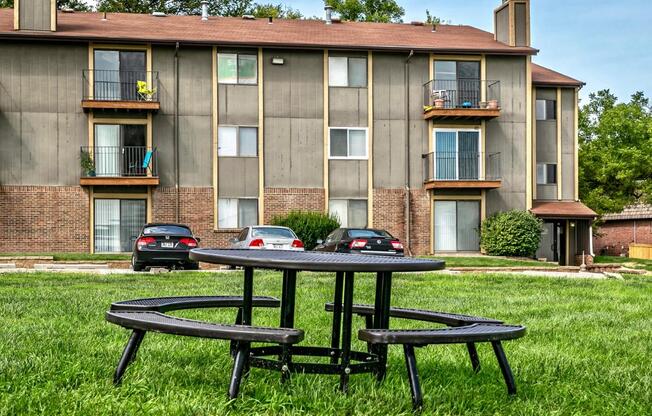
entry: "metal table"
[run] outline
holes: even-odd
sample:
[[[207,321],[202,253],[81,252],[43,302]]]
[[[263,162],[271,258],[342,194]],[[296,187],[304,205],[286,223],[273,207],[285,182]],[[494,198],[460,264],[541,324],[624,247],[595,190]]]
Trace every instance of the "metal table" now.
[[[444,261],[383,256],[357,255],[337,253],[234,249],[193,249],[190,253],[190,259],[203,262],[244,267],[244,286],[242,316],[242,325],[252,325],[253,272],[255,268],[281,270],[283,275],[280,326],[286,328],[294,328],[297,275],[298,271],[335,272],[334,307],[330,347],[310,346],[264,346],[250,349],[249,366],[282,371],[282,380],[286,380],[291,372],[298,372],[340,375],[340,389],[347,391],[349,374],[374,372],[379,380],[384,379],[387,359],[387,346],[375,346],[372,351],[364,352],[351,350],[352,315],[354,276],[356,272],[376,273],[374,328],[384,329],[389,327],[389,313],[391,298],[392,272],[428,271],[444,269]],[[300,362],[293,360],[294,356],[307,356],[330,357],[330,363]]]

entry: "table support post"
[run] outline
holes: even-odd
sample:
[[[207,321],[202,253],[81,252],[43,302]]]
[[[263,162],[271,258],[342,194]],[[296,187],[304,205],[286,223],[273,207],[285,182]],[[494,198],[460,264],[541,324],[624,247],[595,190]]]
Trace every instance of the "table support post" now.
[[[376,294],[374,328],[379,329],[389,329],[391,297],[391,290],[392,272],[377,272],[376,290]],[[374,351],[378,356],[378,369],[376,373],[377,380],[381,381],[385,378],[387,358],[387,345],[376,345]]]
[[[333,304],[333,318],[331,340],[331,349],[339,349],[340,347],[341,324],[342,314],[342,297],[344,274],[343,272],[336,272],[335,288]],[[336,364],[340,357],[334,352],[335,355],[331,356],[331,363]]]
[[[253,267],[244,267],[244,287],[243,292],[242,315],[242,325],[252,325],[252,314],[253,292]]]
[[[280,326],[283,328],[294,328],[294,321],[296,294],[296,280],[297,272],[294,270],[283,270],[283,282],[281,304],[281,315]],[[282,352],[279,358],[283,365],[281,378],[281,382],[286,382],[290,376],[292,356],[291,346],[287,345],[282,345]]]
[[[353,303],[354,272],[345,272],[344,290],[343,311],[342,344],[342,352],[341,363],[344,370],[340,377],[340,388],[343,392],[347,392],[350,369],[349,369],[351,346],[352,307]]]

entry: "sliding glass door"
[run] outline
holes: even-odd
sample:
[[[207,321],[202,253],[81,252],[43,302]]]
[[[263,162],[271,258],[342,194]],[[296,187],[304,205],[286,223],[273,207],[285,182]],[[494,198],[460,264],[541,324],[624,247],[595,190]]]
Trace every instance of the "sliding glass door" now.
[[[480,201],[435,201],[434,206],[434,229],[435,251],[479,251],[480,205]]]
[[[138,100],[138,94],[137,81],[147,81],[146,64],[146,51],[141,51],[96,50],[94,50],[94,98],[97,100]]]
[[[435,180],[480,180],[481,163],[480,142],[480,132],[476,130],[456,130],[436,129],[434,132],[434,142],[433,147],[435,150],[434,160],[435,174]]]
[[[433,62],[435,81],[433,87],[433,91],[438,98],[444,98],[446,108],[464,107],[477,108],[481,99],[480,61],[445,61],[437,60]]]
[[[135,241],[139,233],[141,228],[146,222],[146,200],[136,199],[98,199],[94,199],[94,248],[95,252],[131,252]]]
[[[112,177],[127,176],[142,176],[147,174],[146,169],[142,166],[146,151],[146,125],[133,125],[95,124],[95,145],[93,151],[97,176],[108,176]]]

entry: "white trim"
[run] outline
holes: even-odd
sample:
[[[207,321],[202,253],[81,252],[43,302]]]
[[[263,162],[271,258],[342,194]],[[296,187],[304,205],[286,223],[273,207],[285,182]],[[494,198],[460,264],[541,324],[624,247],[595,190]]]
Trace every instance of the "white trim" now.
[[[369,160],[369,127],[328,127],[328,158],[331,160]],[[349,130],[361,130],[365,132],[365,147],[364,145],[365,152],[365,156],[331,156],[331,130],[335,129],[342,130],[347,130],[347,151],[348,153],[349,139]]]

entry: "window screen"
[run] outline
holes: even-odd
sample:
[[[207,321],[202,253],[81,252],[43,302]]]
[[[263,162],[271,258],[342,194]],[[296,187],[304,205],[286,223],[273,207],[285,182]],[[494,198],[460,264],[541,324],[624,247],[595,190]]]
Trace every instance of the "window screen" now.
[[[348,58],[348,86],[353,87],[367,87],[367,62],[366,58]]]
[[[329,57],[329,86],[338,87],[367,87],[367,62],[366,58],[350,57]]]
[[[538,99],[536,102],[536,120],[556,120],[556,101],[552,100]]]
[[[356,129],[332,128],[330,131],[330,157],[335,158],[349,158],[362,159],[367,158],[367,133],[366,129]]]
[[[347,129],[331,129],[330,136],[330,155],[337,157],[348,157],[348,148]]]
[[[238,55],[238,83],[243,84],[257,84],[257,55]]]
[[[539,163],[537,166],[537,184],[541,185],[550,184],[557,184],[557,164]]]
[[[239,156],[248,157],[253,157],[257,156],[257,128],[253,127],[239,127]]]
[[[238,199],[238,227],[244,227],[254,225],[256,225],[258,221],[258,199]]]
[[[218,83],[236,84],[238,81],[238,71],[237,69],[238,65],[237,61],[238,59],[237,54],[232,54],[218,53]]]

